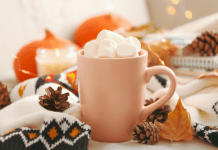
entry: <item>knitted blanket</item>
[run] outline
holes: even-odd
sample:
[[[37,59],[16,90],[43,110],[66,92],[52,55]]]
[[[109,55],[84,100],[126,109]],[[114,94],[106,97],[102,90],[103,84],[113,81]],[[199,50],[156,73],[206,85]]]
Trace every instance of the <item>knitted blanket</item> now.
[[[0,134],[3,138],[1,138],[0,141],[6,141],[2,139],[9,134],[5,133],[15,129],[16,131],[23,132],[23,127],[27,127],[30,131],[29,127],[35,127],[39,132],[43,132],[43,123],[48,119],[59,119],[59,120],[70,117],[80,123],[81,118],[80,105],[78,97],[77,67],[75,66],[57,75],[48,75],[27,80],[18,84],[11,89],[10,94],[12,104],[1,110],[0,111]],[[218,146],[216,142],[218,139],[218,98],[218,79],[209,76],[208,78],[196,79],[186,82],[178,82],[175,94],[172,97],[169,101],[170,106],[173,110],[180,96],[184,106],[191,115],[191,122],[197,136],[206,141],[216,146]],[[38,96],[46,94],[45,89],[50,86],[56,89],[60,84],[63,88],[62,93],[70,92],[70,95],[68,101],[71,105],[70,108],[61,113],[48,111],[38,105]],[[170,84],[168,78],[158,75],[154,75],[151,79],[147,86],[146,96],[145,99],[151,98],[155,99],[164,95],[168,90]],[[91,132],[89,131],[87,135],[88,139],[90,138]],[[52,149],[51,144],[47,149]],[[90,130],[90,127],[85,129]],[[45,148],[46,144],[44,144]]]

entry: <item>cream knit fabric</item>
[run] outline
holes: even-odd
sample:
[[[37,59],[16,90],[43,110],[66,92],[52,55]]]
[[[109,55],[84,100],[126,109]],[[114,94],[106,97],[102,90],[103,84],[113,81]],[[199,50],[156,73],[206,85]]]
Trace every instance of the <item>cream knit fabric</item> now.
[[[21,127],[35,127],[39,129],[41,129],[41,127],[45,119],[50,118],[55,118],[60,119],[64,117],[68,119],[80,121],[76,118],[77,116],[80,120],[81,119],[79,107],[79,104],[75,103],[69,103],[71,104],[71,108],[65,112],[62,113],[58,112],[49,111],[43,108],[39,103],[39,96],[37,95],[32,95],[34,96],[27,97],[15,102],[1,110],[0,113],[0,135],[2,135],[11,130]]]

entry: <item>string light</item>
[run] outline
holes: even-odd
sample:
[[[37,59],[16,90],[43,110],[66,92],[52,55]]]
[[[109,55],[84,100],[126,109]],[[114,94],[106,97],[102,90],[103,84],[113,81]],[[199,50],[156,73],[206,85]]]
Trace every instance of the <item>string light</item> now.
[[[186,10],[185,14],[186,18],[191,19],[193,16],[192,12],[190,10]]]
[[[20,69],[18,70],[22,72],[23,72],[23,73],[35,76],[37,76],[37,75],[29,71],[24,70]]]
[[[15,55],[11,55],[13,58],[18,60],[18,69],[19,67],[18,71],[20,71],[26,74],[36,76],[37,78],[37,74],[35,74],[29,71],[21,69],[21,66],[19,61],[19,57],[18,57]]]
[[[13,58],[18,60],[18,64],[19,70],[20,71],[21,66],[19,60],[19,59],[16,55],[12,55]]]
[[[179,0],[171,0],[172,3],[176,5],[179,4]]]
[[[167,11],[170,15],[174,15],[176,13],[176,9],[172,6],[169,6],[167,7]]]
[[[15,55],[10,55],[15,59],[18,57]]]

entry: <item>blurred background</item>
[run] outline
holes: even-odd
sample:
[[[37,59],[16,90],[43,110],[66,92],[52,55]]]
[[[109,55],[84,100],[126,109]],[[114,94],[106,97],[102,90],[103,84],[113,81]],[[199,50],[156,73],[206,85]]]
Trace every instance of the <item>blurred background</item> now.
[[[155,25],[168,29],[172,29],[183,24],[196,20],[201,18],[218,12],[218,1],[214,0],[164,0],[146,0],[147,7],[149,14],[150,19],[154,21]]]
[[[56,36],[63,38],[68,39],[74,42],[74,34],[76,29],[86,20],[95,16],[107,13],[112,14],[116,14],[129,21],[135,27],[152,22],[152,25],[161,28],[164,32],[169,32],[175,29],[180,29],[182,25],[184,25],[208,16],[214,16],[208,20],[212,22],[202,26],[212,26],[217,27],[217,16],[218,0],[138,0],[66,0],[0,0],[0,17],[1,21],[0,26],[0,47],[1,51],[0,56],[0,73],[13,69],[13,55],[16,55],[19,50],[25,45],[34,40],[42,39],[45,35],[45,29],[50,29]],[[198,26],[193,25],[189,30],[190,33]],[[201,31],[198,25],[199,30],[195,30],[195,32]]]

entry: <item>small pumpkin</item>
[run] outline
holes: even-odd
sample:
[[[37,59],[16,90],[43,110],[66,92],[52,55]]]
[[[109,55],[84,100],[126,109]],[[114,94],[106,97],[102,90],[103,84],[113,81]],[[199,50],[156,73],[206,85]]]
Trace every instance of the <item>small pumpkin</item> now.
[[[55,36],[51,31],[47,30],[45,30],[46,34],[45,38],[41,40],[34,41],[28,44],[21,48],[19,52],[17,54],[15,60],[14,58],[13,66],[16,77],[19,82],[21,82],[23,81],[37,76],[37,70],[35,58],[36,54],[36,50],[41,47],[48,49],[63,48],[65,48],[69,46],[76,46],[78,51],[81,48],[75,44],[71,41],[66,39],[62,39]]]
[[[74,35],[74,39],[75,43],[82,47],[86,44],[85,43],[96,38],[99,32],[105,29],[112,31],[122,28],[127,31],[128,30],[129,30],[133,27],[132,23],[131,23],[125,19],[117,15],[113,14],[104,14],[102,15],[96,16],[89,19],[82,23],[75,31]]]

